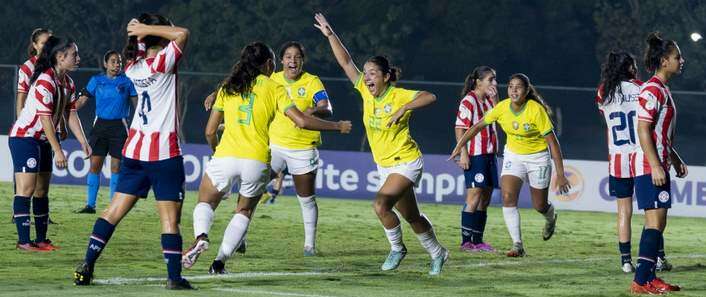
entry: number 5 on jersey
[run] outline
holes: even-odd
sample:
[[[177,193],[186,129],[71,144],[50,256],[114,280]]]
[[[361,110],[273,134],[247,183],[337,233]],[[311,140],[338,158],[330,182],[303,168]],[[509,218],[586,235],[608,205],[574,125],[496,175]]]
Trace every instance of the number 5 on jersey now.
[[[238,123],[242,125],[249,125],[252,119],[252,115],[255,98],[255,94],[250,93],[246,95],[241,95],[243,100],[241,105],[239,105],[238,110],[239,114],[238,119]]]

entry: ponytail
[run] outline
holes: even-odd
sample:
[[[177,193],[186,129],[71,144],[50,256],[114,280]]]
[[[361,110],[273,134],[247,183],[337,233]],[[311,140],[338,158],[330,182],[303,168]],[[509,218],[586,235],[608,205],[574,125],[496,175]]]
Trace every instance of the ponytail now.
[[[159,44],[164,41],[163,37],[149,35],[142,38],[142,40],[138,41],[136,36],[129,36],[125,46],[123,49],[123,55],[127,61],[134,61],[138,57],[140,49],[138,45],[140,42],[145,44],[145,49]],[[146,13],[142,13],[137,19],[140,23],[148,25],[156,25],[173,26],[172,22],[167,18],[158,14]]]
[[[622,91],[621,84],[622,81],[627,81],[636,78],[636,69],[631,72],[631,68],[635,66],[635,59],[631,54],[624,52],[611,52],[606,56],[606,60],[601,68],[601,89],[599,90],[603,95],[603,104],[608,104],[612,102],[616,93]]]
[[[261,42],[253,42],[244,47],[241,52],[239,61],[233,66],[229,75],[225,78],[220,87],[228,94],[244,94],[252,91],[252,86],[258,75],[263,74],[264,67],[268,60],[274,60],[274,53],[267,45]]]
[[[495,71],[494,69],[488,66],[478,66],[469,74],[465,78],[463,91],[461,92],[461,96],[464,96],[476,88],[476,79],[484,79],[488,75],[494,73]]]
[[[647,42],[647,47],[645,51],[644,62],[647,70],[651,72],[655,71],[660,68],[661,63],[661,59],[664,58],[675,49],[676,49],[677,45],[675,41],[671,40],[666,40],[662,39],[659,32],[653,32],[648,35],[646,42]]]
[[[389,83],[393,83],[398,81],[401,76],[401,68],[391,65],[388,58],[384,56],[373,56],[366,61],[374,64],[378,66],[383,74],[389,74]]]
[[[32,57],[38,55],[37,51],[34,46],[34,43],[38,42],[39,37],[44,34],[48,34],[51,35],[52,31],[48,29],[41,28],[37,28],[33,30],[31,35],[30,40],[27,51],[29,57]]]
[[[62,52],[75,45],[74,40],[67,38],[63,38],[52,36],[50,36],[47,40],[42,51],[41,52],[35,65],[35,69],[33,74],[30,80],[30,84],[33,84],[42,73],[48,69],[52,68],[57,64],[56,55],[60,52]]]

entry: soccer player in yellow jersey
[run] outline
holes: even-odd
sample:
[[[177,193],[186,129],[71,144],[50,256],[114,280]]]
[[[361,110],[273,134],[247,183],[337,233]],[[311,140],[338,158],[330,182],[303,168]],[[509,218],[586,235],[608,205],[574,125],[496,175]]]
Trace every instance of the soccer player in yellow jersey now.
[[[503,200],[503,215],[514,246],[507,253],[507,257],[520,257],[525,255],[520,230],[520,216],[517,207],[519,195],[523,182],[529,181],[532,206],[545,217],[546,221],[543,231],[543,240],[549,240],[554,233],[557,217],[553,205],[548,202],[548,191],[551,175],[551,166],[550,155],[554,162],[557,177],[556,184],[560,193],[568,192],[570,185],[564,175],[562,153],[551,122],[546,105],[525,74],[518,73],[511,76],[508,85],[508,98],[500,102],[484,116],[483,120],[472,126],[459,140],[451,155],[451,159],[460,154],[467,142],[486,126],[498,122],[507,135],[501,178],[501,185]]]
[[[392,208],[396,209],[411,226],[423,246],[432,257],[430,275],[438,275],[447,259],[449,252],[438,241],[430,221],[419,210],[413,188],[418,182],[422,172],[423,163],[421,152],[409,133],[409,119],[413,110],[429,105],[437,99],[435,95],[425,91],[408,90],[396,87],[394,83],[399,77],[399,70],[391,66],[385,57],[377,56],[370,58],[364,65],[362,73],[354,63],[350,55],[325,18],[322,14],[315,14],[316,26],[328,40],[336,59],[363,99],[363,119],[367,136],[380,177],[381,187],[377,193],[374,203],[374,209],[382,223],[391,246],[391,251],[381,268],[383,271],[396,269],[408,251],[402,241],[402,232],[399,218]]]
[[[184,267],[191,268],[201,252],[207,249],[209,244],[208,233],[213,222],[214,210],[219,204],[222,198],[228,195],[234,183],[239,183],[239,198],[237,203],[236,212],[226,228],[219,252],[209,271],[211,273],[225,273],[225,262],[240,244],[247,231],[254,211],[269,179],[270,148],[269,128],[277,113],[282,113],[294,122],[297,127],[312,130],[331,130],[349,134],[352,124],[348,121],[330,122],[306,115],[296,108],[283,86],[268,78],[275,68],[273,51],[262,42],[254,42],[244,47],[241,52],[240,59],[233,67],[231,72],[224,80],[216,93],[217,97],[206,128],[206,139],[215,153],[207,165],[199,189],[199,201],[194,210],[194,233],[196,238],[193,245],[185,252],[182,260]],[[219,143],[216,133],[220,122],[226,122],[222,138]]]
[[[293,177],[294,185],[301,208],[305,234],[304,243],[304,256],[315,256],[315,243],[318,214],[318,209],[315,198],[315,181],[319,160],[319,154],[316,147],[321,144],[320,132],[300,128],[289,118],[281,113],[277,113],[270,127],[270,147],[272,156],[271,169],[278,175],[286,169]],[[332,116],[332,110],[327,93],[320,79],[316,76],[303,71],[303,66],[305,59],[305,51],[303,45],[294,41],[284,43],[279,52],[279,57],[283,66],[283,71],[273,73],[270,78],[283,86],[298,109],[306,114],[324,118]]]

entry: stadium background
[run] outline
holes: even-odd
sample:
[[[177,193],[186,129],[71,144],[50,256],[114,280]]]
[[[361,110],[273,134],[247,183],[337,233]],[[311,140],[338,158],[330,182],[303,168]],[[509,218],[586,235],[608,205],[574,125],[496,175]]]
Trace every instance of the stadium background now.
[[[676,145],[693,172],[687,182],[679,181],[677,199],[701,211],[706,205],[706,182],[695,166],[705,166],[706,128],[706,84],[703,79],[706,56],[702,43],[692,42],[688,35],[705,27],[706,4],[698,1],[501,1],[468,3],[464,1],[315,1],[140,1],[105,2],[93,1],[31,1],[11,1],[0,14],[5,23],[0,35],[5,42],[0,43],[0,97],[5,108],[0,109],[0,131],[8,131],[14,119],[15,82],[18,65],[25,60],[29,33],[36,27],[51,28],[56,35],[73,37],[78,43],[82,68],[71,74],[79,88],[85,86],[91,75],[98,73],[102,55],[109,49],[121,50],[125,42],[125,27],[129,19],[144,11],[159,12],[170,17],[174,23],[190,29],[192,34],[180,67],[179,94],[183,141],[189,144],[204,144],[203,130],[208,116],[202,105],[203,98],[212,91],[237,59],[239,48],[253,40],[262,40],[274,48],[289,40],[300,40],[308,50],[305,70],[321,76],[332,99],[335,119],[351,119],[355,126],[350,136],[324,132],[322,150],[369,152],[361,120],[362,106],[360,99],[337,65],[324,38],[313,26],[313,11],[322,11],[326,14],[360,66],[370,54],[385,54],[403,69],[401,87],[433,91],[439,99],[434,105],[414,113],[410,131],[425,155],[446,155],[454,145],[453,126],[464,78],[476,65],[489,65],[497,70],[501,96],[506,96],[504,84],[511,73],[526,72],[553,109],[558,134],[566,160],[606,161],[605,128],[593,102],[603,57],[611,49],[628,49],[641,61],[645,34],[656,29],[678,42],[687,61],[683,74],[670,82],[678,107],[678,124]],[[79,112],[88,133],[94,116],[93,100]],[[448,164],[430,164],[428,160],[426,170],[457,174],[462,173]],[[605,175],[601,165],[592,164],[589,169],[577,167],[582,176]],[[82,183],[83,175],[72,173],[74,180],[55,179],[56,182]],[[420,199],[439,202],[439,192]],[[585,188],[598,187],[599,181],[582,184]],[[448,199],[463,201],[460,193]],[[640,77],[646,80],[650,75],[642,70]],[[198,159],[208,151],[195,154]]]

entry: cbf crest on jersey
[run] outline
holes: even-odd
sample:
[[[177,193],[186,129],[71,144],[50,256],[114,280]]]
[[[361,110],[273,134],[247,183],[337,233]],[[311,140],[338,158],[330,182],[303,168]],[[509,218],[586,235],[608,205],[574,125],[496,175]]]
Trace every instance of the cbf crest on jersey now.
[[[305,96],[306,92],[306,89],[303,87],[299,87],[297,93],[298,91],[298,96],[301,97]]]
[[[527,132],[531,129],[531,125],[529,123],[525,123],[524,125],[523,123],[523,129]]]

